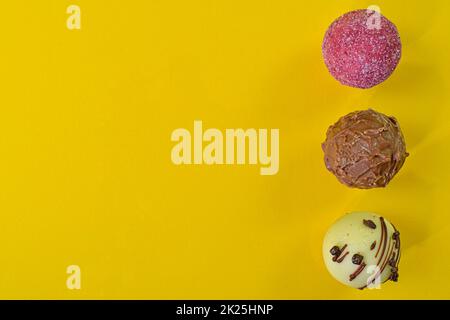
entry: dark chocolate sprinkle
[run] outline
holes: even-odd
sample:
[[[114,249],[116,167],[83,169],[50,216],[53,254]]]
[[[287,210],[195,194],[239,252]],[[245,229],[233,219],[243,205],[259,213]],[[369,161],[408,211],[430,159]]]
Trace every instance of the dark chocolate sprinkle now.
[[[334,246],[330,249],[330,253],[334,256],[339,256],[341,253],[341,251],[338,246]]]
[[[398,239],[400,234],[399,231],[395,231],[392,236],[393,239],[396,240]]]
[[[364,218],[363,223],[363,224],[372,229],[376,229],[376,224],[371,220],[365,220]]]
[[[352,263],[356,265],[360,265],[363,260],[363,256],[359,254],[354,254],[352,258]]]
[[[392,259],[389,261],[389,265],[392,267],[396,267],[396,260],[394,259]]]
[[[370,249],[371,250],[373,250],[376,246],[376,241],[375,241],[371,244]]]
[[[391,280],[395,282],[399,281],[398,280],[399,275],[398,274],[397,272],[393,273],[392,273],[390,277],[390,281]]]

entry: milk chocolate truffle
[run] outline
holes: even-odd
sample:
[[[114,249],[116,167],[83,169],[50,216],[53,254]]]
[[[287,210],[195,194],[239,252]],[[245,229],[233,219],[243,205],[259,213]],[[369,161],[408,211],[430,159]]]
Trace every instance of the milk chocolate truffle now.
[[[400,234],[390,222],[377,214],[368,212],[354,212],[345,215],[335,222],[326,233],[323,243],[323,257],[325,265],[332,276],[341,283],[354,288],[363,289],[369,287],[375,287],[389,280],[396,282],[398,279],[398,268],[400,257]]]
[[[396,119],[370,109],[362,111],[353,112],[341,118],[333,125],[328,128],[325,141],[322,145],[325,164],[328,170],[332,172],[340,182],[350,187],[365,189],[380,187],[385,187],[400,169],[408,155],[401,130]]]
[[[386,80],[392,73],[398,64],[401,56],[401,42],[396,26],[390,21],[378,12],[372,10],[364,9],[346,13],[333,22],[326,32],[322,46],[322,50],[324,61],[331,75],[340,82],[345,85],[358,88],[370,88]]]

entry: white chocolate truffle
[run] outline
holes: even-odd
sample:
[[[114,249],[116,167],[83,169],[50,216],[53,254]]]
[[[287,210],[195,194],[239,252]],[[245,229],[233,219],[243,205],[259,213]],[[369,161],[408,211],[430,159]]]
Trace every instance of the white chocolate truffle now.
[[[354,212],[345,215],[335,222],[329,229],[325,236],[323,243],[323,256],[326,267],[333,277],[340,282],[348,286],[360,289],[368,287],[376,287],[380,284],[388,280],[397,281],[398,277],[398,265],[400,257],[400,240],[399,233],[391,223],[382,217],[376,214],[368,212]]]

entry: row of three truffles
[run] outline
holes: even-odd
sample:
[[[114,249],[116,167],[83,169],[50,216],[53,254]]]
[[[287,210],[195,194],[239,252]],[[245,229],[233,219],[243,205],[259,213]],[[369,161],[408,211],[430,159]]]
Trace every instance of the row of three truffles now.
[[[328,170],[334,174],[340,182],[352,188],[367,189],[386,186],[402,167],[407,156],[404,138],[399,125],[396,119],[370,109],[353,112],[341,118],[328,129],[325,141],[322,145],[325,164]],[[357,10],[345,14],[332,23],[325,35],[322,48],[325,63],[332,76],[344,85],[365,89],[370,88],[386,80],[396,68],[401,56],[401,44],[399,35],[395,25],[379,13],[371,10]],[[398,265],[400,258],[400,239],[399,232],[389,221],[378,215],[370,212],[355,212],[346,215],[335,222],[328,231],[323,242],[323,256],[326,267],[337,280],[346,285],[361,289],[377,285],[388,280],[398,281]]]

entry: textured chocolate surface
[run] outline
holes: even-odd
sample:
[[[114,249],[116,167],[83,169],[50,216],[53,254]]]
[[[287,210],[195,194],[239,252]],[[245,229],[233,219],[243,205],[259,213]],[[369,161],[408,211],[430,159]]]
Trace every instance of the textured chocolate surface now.
[[[370,109],[369,110],[353,112],[341,118],[333,125],[329,127],[326,136],[326,140],[322,145],[326,167],[337,177],[340,182],[350,187],[365,189],[380,187],[385,187],[400,169],[408,155],[406,151],[405,142],[397,120]]]

